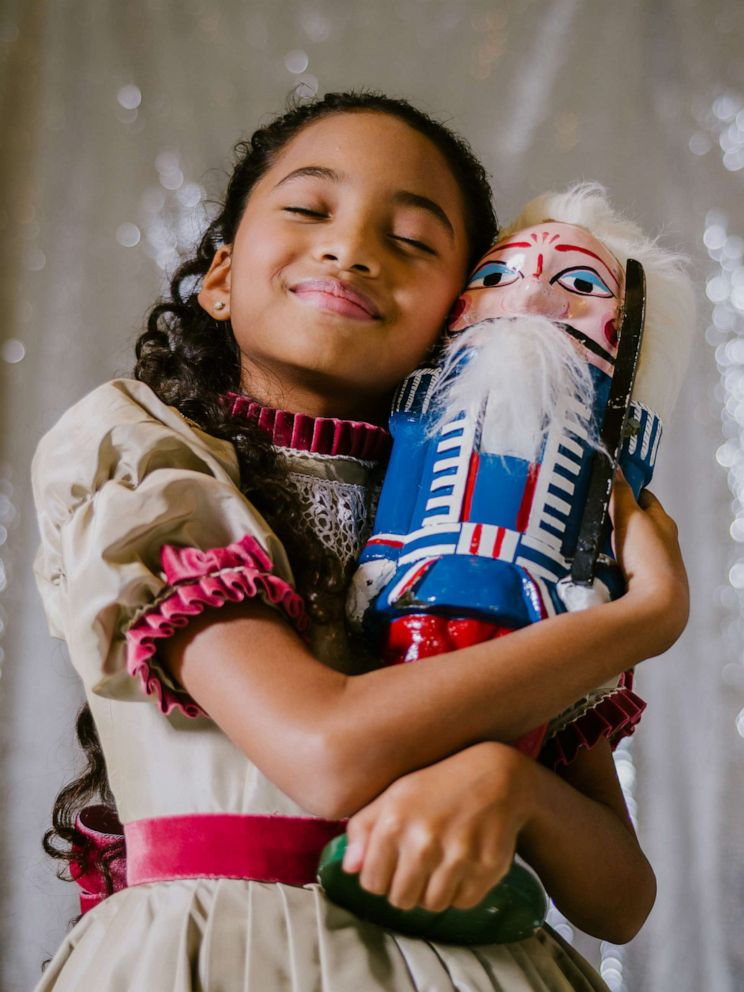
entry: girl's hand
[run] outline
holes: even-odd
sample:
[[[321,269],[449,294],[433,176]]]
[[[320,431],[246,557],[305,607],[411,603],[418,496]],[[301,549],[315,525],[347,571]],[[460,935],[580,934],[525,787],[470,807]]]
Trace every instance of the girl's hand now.
[[[527,769],[531,763],[512,747],[494,742],[485,742],[470,747],[435,764],[403,776],[349,820],[348,829],[349,843],[342,867],[349,872],[360,871],[360,883],[367,891],[386,896],[394,906],[406,910],[418,905],[437,913],[451,906],[464,909],[476,906],[509,869],[513,858],[518,833],[529,817],[531,798]]]
[[[639,501],[635,500],[632,490],[622,472],[618,469],[610,503],[610,513],[613,525],[613,543],[617,559],[626,577],[629,595],[650,611],[650,620],[657,624],[661,643],[660,652],[675,642],[685,628],[689,614],[689,592],[687,576],[680,549],[676,524],[664,510],[658,499],[648,489],[641,492]]]

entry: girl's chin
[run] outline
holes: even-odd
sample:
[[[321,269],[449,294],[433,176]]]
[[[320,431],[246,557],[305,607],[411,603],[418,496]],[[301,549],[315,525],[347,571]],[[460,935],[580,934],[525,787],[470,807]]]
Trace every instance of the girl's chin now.
[[[340,335],[350,337],[357,335],[373,335],[383,326],[381,322],[369,319],[362,320],[329,310],[306,307],[294,315],[296,320],[292,325],[297,327],[297,333],[323,333]]]

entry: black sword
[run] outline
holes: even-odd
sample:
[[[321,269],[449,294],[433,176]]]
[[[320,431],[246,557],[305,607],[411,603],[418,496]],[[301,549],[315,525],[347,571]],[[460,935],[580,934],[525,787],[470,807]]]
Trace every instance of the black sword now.
[[[634,259],[628,259],[625,274],[625,296],[619,334],[619,344],[608,402],[600,433],[601,448],[593,452],[589,487],[571,571],[571,581],[577,585],[592,586],[597,558],[606,520],[613,479],[627,420],[642,342],[645,311],[645,278],[642,265]]]

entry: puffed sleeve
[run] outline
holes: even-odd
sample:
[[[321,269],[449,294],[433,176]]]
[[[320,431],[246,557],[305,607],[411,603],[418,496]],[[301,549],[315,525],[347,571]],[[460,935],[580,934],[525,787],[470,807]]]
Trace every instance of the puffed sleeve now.
[[[160,401],[144,383],[121,379],[100,386],[68,411],[39,444],[32,464],[32,480],[42,542],[33,567],[52,635],[66,640],[72,660],[88,691],[108,697],[140,701],[150,694],[165,714],[177,709],[189,716],[204,715],[200,708],[157,662],[157,644],[205,610],[257,596],[283,612],[300,631],[308,622],[282,545],[239,488],[239,468],[232,444],[209,436]]]

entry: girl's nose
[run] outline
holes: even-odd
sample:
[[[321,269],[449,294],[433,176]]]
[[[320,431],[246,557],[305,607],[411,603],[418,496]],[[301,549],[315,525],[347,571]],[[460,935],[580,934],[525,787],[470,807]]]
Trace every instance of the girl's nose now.
[[[538,314],[553,319],[560,319],[566,317],[570,306],[564,294],[540,278],[528,277],[513,285],[507,306],[517,314]]]
[[[363,272],[373,276],[380,273],[380,261],[372,239],[360,226],[351,226],[346,228],[324,229],[314,251],[315,257],[325,263],[334,263],[340,271],[352,271]]]

